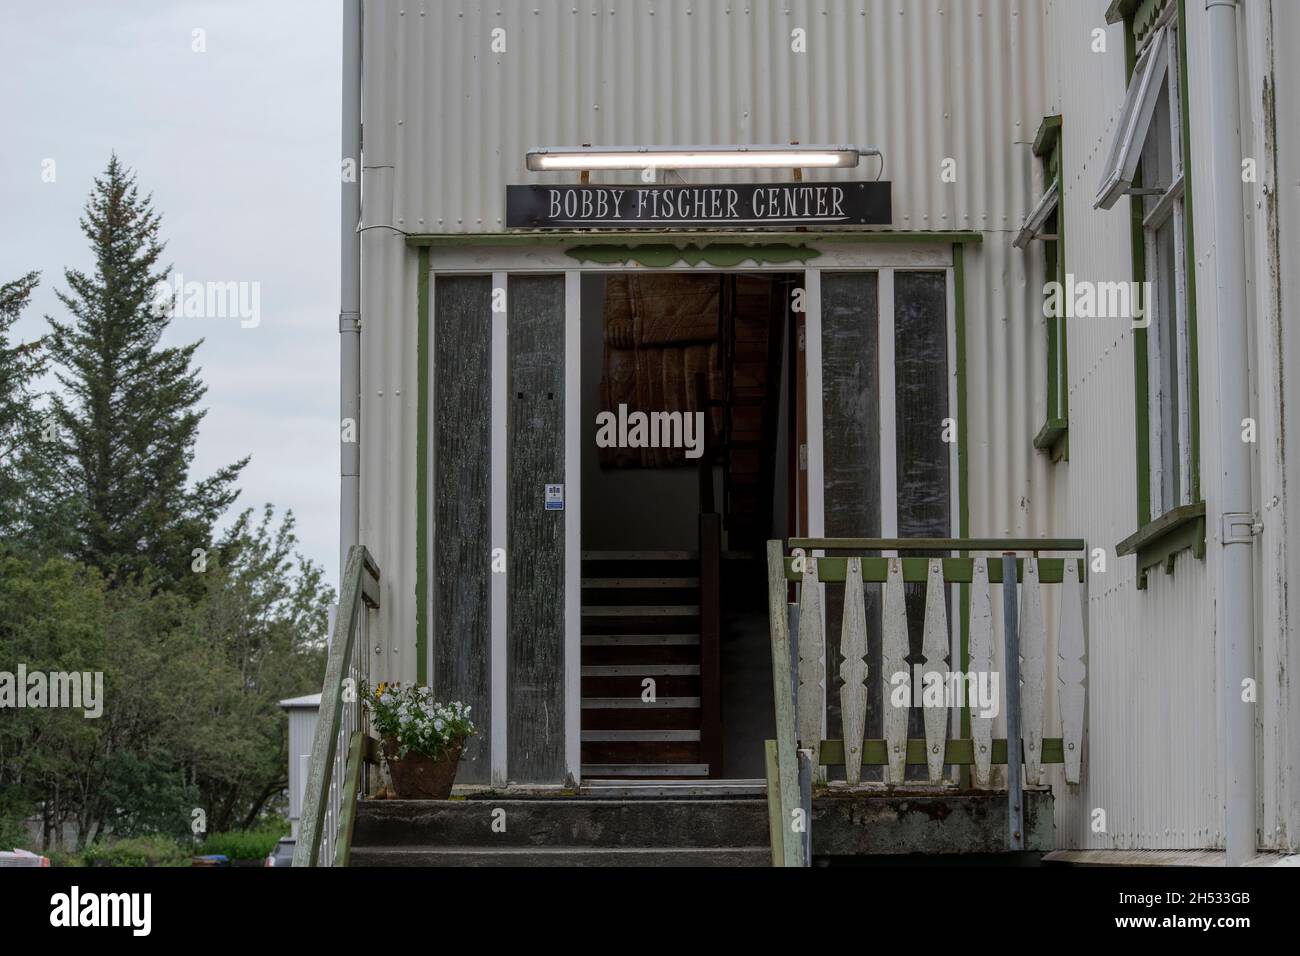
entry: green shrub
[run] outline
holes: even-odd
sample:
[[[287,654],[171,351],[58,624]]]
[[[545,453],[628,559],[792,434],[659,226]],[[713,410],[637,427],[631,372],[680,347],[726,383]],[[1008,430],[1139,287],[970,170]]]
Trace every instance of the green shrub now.
[[[87,866],[137,867],[172,867],[189,865],[192,852],[169,837],[161,835],[148,836],[94,843],[86,849],[83,856]]]
[[[59,849],[52,849],[43,853],[49,860],[51,867],[83,867],[87,865],[83,854]]]
[[[272,823],[256,829],[209,834],[198,852],[199,855],[219,854],[228,857],[231,861],[261,859],[270,854],[279,840],[289,834],[289,825],[281,823]]]

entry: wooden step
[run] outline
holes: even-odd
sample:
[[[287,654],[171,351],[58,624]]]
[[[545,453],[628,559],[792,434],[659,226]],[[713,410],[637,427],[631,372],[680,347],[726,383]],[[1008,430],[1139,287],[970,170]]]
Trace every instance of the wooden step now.
[[[634,763],[645,764],[668,763],[702,763],[701,743],[697,740],[688,741],[634,740],[592,741],[584,740],[581,745],[581,762],[586,763]]]
[[[582,577],[580,586],[585,589],[691,589],[699,587],[699,577],[652,577],[640,578],[618,577]]]
[[[581,556],[583,561],[698,561],[698,551],[657,550],[623,551],[605,551],[583,550]]]
[[[657,633],[651,634],[635,633],[625,634],[584,634],[581,639],[582,647],[621,646],[699,645],[699,635],[694,633]]]
[[[586,763],[581,764],[581,771],[584,781],[609,778],[646,777],[707,777],[709,772],[708,764],[690,763],[673,764],[669,763],[641,764]]]
[[[697,617],[699,613],[699,605],[589,605],[582,608],[582,617]]]
[[[634,673],[615,676],[603,676],[583,675],[581,681],[581,693],[583,698],[609,697],[639,697],[643,689],[643,681],[648,677],[655,681],[656,697],[698,697],[701,693],[701,679],[698,673],[691,675],[667,675],[645,674],[646,667],[628,669]]]
[[[670,742],[699,742],[701,738],[699,729],[583,729],[581,739],[583,743],[647,743]]]
[[[699,649],[697,645],[608,645],[604,646],[584,647],[582,654],[582,664],[596,666],[604,665],[624,665],[642,667],[657,664],[690,664],[699,662]]]
[[[645,709],[699,709],[701,704],[699,696],[668,697],[656,696],[655,701],[645,701],[639,696],[633,697],[583,697],[580,704],[584,710]]]
[[[700,668],[698,664],[648,664],[644,665],[585,665],[581,667],[581,677],[633,677],[638,678],[668,676],[699,676]]]
[[[635,731],[660,730],[700,730],[702,714],[698,704],[691,708],[662,707],[657,704],[644,703],[637,699],[637,708],[612,708],[596,709],[588,708],[585,703],[582,712],[582,731],[618,730]]]

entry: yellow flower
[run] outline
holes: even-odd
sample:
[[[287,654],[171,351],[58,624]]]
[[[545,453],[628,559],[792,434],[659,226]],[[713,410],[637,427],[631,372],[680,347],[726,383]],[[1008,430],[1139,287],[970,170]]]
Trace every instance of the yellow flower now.
[[[387,686],[386,682],[380,682],[380,684],[376,687],[374,692],[376,697],[381,696],[384,692]]]

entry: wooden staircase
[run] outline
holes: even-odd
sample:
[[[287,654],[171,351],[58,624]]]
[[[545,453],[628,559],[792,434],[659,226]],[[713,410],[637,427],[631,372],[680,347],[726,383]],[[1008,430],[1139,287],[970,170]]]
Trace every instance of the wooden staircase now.
[[[690,551],[585,551],[582,556],[581,762],[583,778],[700,778],[709,776],[710,768],[702,750],[701,597],[698,554]]]

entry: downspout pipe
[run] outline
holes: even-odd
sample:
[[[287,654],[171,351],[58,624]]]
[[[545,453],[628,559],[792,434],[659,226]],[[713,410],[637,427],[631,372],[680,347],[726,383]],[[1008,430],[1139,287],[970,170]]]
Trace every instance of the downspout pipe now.
[[[339,575],[343,574],[350,548],[359,542],[359,504],[361,336],[360,332],[361,236],[358,230],[361,218],[361,174],[362,0],[343,0],[342,44],[340,258],[340,540]]]
[[[1238,866],[1249,860],[1257,850],[1254,705],[1243,701],[1243,680],[1255,678],[1254,651],[1252,562],[1254,523],[1250,477],[1250,445],[1241,440],[1242,421],[1250,416],[1244,201],[1241,174],[1242,142],[1240,124],[1237,0],[1205,0],[1209,77],[1209,144],[1211,152],[1215,241],[1214,270],[1216,313],[1219,460],[1221,472],[1220,646],[1220,715],[1223,741],[1222,770],[1227,866]]]

